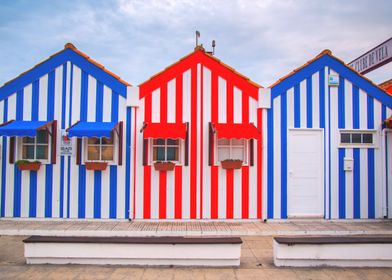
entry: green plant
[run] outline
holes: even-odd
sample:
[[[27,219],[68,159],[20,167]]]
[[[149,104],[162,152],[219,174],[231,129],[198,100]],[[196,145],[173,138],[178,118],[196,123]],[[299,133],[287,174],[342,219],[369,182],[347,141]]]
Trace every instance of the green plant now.
[[[18,165],[20,164],[24,164],[37,163],[41,163],[41,162],[37,160],[33,161],[27,160],[18,160],[14,163]]]

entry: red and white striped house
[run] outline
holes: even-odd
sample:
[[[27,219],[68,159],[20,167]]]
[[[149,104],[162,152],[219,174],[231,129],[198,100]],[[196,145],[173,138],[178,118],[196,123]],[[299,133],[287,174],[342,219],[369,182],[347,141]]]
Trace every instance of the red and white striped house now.
[[[262,215],[262,148],[261,141],[262,115],[258,105],[259,90],[261,87],[208,53],[201,47],[196,47],[194,51],[140,85],[131,89],[131,96],[139,96],[127,104],[136,108],[133,112],[132,120],[133,144],[133,215],[134,219],[260,219]],[[239,164],[235,160],[241,160],[239,168],[228,167],[224,164]],[[165,164],[168,162],[175,163],[175,167]]]

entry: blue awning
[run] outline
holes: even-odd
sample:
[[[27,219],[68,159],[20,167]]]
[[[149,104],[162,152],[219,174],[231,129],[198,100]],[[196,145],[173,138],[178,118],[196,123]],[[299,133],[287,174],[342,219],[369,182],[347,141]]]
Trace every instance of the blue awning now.
[[[118,123],[116,122],[78,122],[66,130],[68,131],[68,137],[105,137],[109,138],[111,137],[111,133],[115,128]]]
[[[35,137],[37,134],[37,130],[41,130],[46,128],[52,122],[42,121],[11,121],[7,123],[6,123],[1,126],[0,127],[0,136],[24,136]]]

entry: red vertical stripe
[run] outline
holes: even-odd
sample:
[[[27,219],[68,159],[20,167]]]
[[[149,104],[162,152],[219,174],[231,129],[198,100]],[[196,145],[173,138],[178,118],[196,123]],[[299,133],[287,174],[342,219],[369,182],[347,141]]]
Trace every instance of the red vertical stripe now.
[[[166,82],[161,86],[160,91],[160,122],[163,123],[167,123],[167,87],[167,83]]]
[[[242,219],[248,219],[249,217],[249,166],[243,166],[242,169]]]
[[[167,187],[167,183],[166,179],[167,175],[166,171],[160,171],[159,174],[159,219],[166,219],[166,199]]]
[[[262,218],[262,172],[263,168],[262,163],[262,133],[261,133],[257,142],[257,218],[260,219]],[[262,132],[262,109],[257,109],[257,126]]]
[[[144,193],[143,198],[144,196],[143,207],[143,215],[144,219],[150,219],[151,217],[151,166],[147,165],[145,166],[144,167]],[[150,122],[151,120],[151,116],[152,98],[151,93],[146,95],[145,100],[145,114],[144,118],[146,122]],[[146,158],[148,158],[148,149],[146,149]]]
[[[200,140],[200,185],[200,211],[199,216],[201,220],[203,217],[203,163],[204,165],[203,158],[203,144],[204,140],[203,137],[204,133],[203,132],[204,128],[203,115],[203,76],[204,78],[203,71],[203,67],[201,64],[200,69]]]
[[[215,158],[215,151],[213,150],[211,155],[212,159],[211,174],[211,219],[218,219],[218,205],[219,207],[218,200],[218,166],[214,166]],[[211,119],[212,123],[217,123],[218,119],[218,76],[216,71],[212,71],[211,76]],[[213,143],[211,148],[215,150],[215,146]]]
[[[182,74],[176,77],[176,123],[181,123],[183,122],[182,118],[183,114],[183,78]]]
[[[191,141],[191,145],[190,182],[190,219],[196,219],[197,205],[197,158],[196,160],[197,154],[197,65],[194,65],[191,69]]]
[[[234,171],[232,170],[226,170],[226,188],[227,186],[226,193],[226,218],[229,219],[233,219],[233,212],[234,196],[234,192],[233,188],[234,180],[233,181]]]
[[[175,219],[181,219],[182,217],[182,166],[176,166],[175,169]]]
[[[227,123],[231,124],[232,122],[233,124],[233,88],[233,84],[229,81],[227,81],[227,98],[226,96],[227,102]]]

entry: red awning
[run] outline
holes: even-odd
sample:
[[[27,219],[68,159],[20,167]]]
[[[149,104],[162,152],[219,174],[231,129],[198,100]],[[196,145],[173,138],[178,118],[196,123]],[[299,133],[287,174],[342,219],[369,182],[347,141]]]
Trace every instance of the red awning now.
[[[187,127],[185,123],[146,123],[142,131],[144,132],[144,138],[162,138],[166,139],[168,138],[175,139],[180,138],[185,139],[186,137],[186,133]]]
[[[223,138],[230,139],[234,138],[239,139],[256,139],[259,137],[260,133],[258,129],[252,124],[213,124],[214,131],[217,135],[218,140],[219,139]]]

